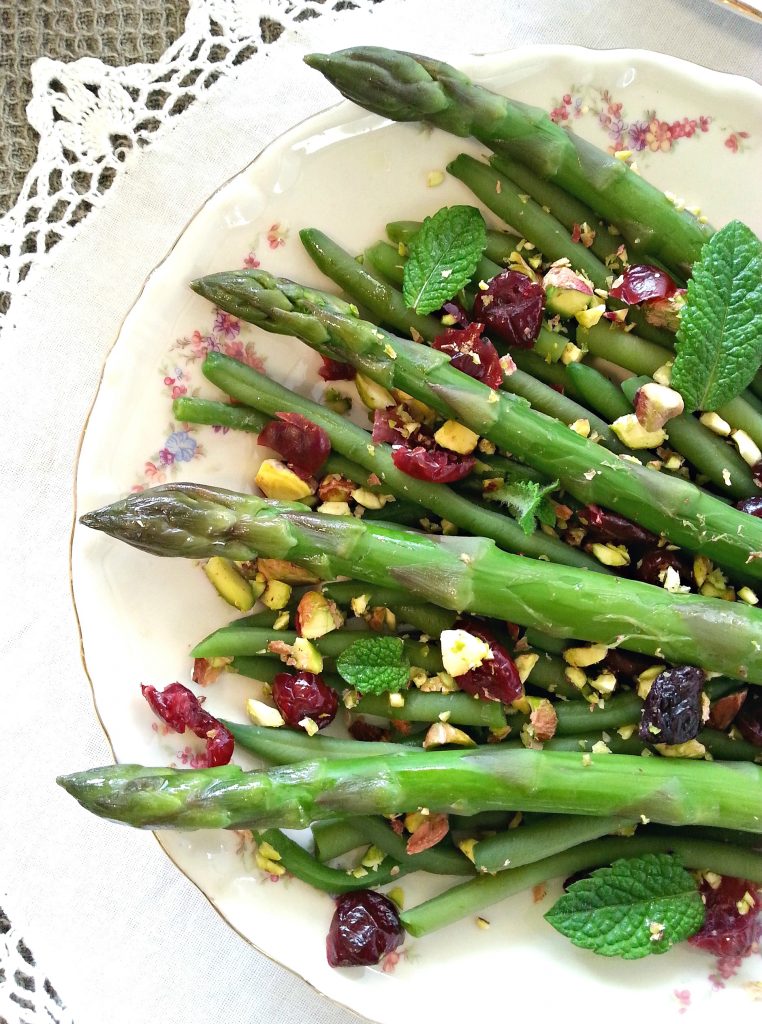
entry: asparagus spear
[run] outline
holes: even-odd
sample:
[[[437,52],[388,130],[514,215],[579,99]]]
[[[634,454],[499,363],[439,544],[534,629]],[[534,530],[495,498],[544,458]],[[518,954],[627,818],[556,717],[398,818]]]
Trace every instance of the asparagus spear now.
[[[545,111],[507,99],[471,82],[467,76],[446,64],[430,58],[376,47],[355,47],[332,54],[309,54],[305,59],[308,65],[320,71],[348,98],[371,111],[398,121],[426,121],[458,136],[472,135],[497,153],[519,161],[544,180],[551,181],[592,208],[599,217],[615,225],[625,237],[631,252],[648,253],[682,272],[687,272],[712,230],[685,211],[676,210],[663,193],[630,170],[626,164],[553,123]]]
[[[87,809],[100,816],[142,828],[300,828],[329,817],[365,814],[394,814],[426,807],[433,812],[473,814],[486,810],[513,809],[602,816],[645,817],[663,825],[702,824],[762,833],[762,768],[751,764],[659,759],[610,754],[585,758],[571,753],[494,749],[405,754],[386,758],[371,757],[341,761],[319,760],[246,773],[234,765],[196,771],[118,764],[58,778],[58,783]]]
[[[273,502],[250,495],[189,483],[160,486],[128,497],[82,517],[81,523],[158,555],[198,558],[219,554],[240,561],[259,555],[292,560],[307,567],[323,578],[355,577],[380,586],[401,586],[418,596],[445,607],[487,615],[559,635],[603,643],[658,656],[678,664],[691,664],[735,678],[762,679],[761,613],[747,605],[732,604],[690,594],[676,595],[646,584],[507,554],[486,538],[433,536],[359,518],[320,515],[297,503]]]
[[[228,311],[236,312],[265,329],[296,334],[321,353],[350,363],[385,387],[396,386],[429,405],[446,417],[454,417],[559,483],[580,502],[599,504],[616,511],[678,545],[705,554],[722,565],[758,579],[762,577],[762,521],[730,507],[685,480],[655,472],[631,461],[619,458],[534,410],[515,396],[497,392],[450,366],[446,354],[394,336],[356,317],[346,302],[258,270],[214,275],[193,283],[194,289]]]
[[[326,431],[335,450],[370,473],[375,473],[395,496],[410,500],[474,534],[492,537],[503,549],[537,558],[547,558],[556,563],[580,566],[595,570],[601,569],[589,556],[540,531],[527,535],[515,521],[498,512],[483,508],[446,486],[434,485],[414,478],[394,466],[391,445],[371,442],[368,432],[339,415],[287,389],[244,364],[217,353],[210,353],[202,366],[206,377],[234,398],[272,416],[281,411],[298,412]]]

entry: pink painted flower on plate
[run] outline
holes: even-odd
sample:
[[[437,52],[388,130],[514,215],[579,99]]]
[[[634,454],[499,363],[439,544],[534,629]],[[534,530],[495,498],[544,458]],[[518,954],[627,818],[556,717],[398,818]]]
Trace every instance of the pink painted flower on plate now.
[[[646,134],[646,140],[649,149],[654,152],[666,152],[671,148],[672,142],[671,128],[668,123],[657,118],[653,118],[650,122]]]
[[[250,269],[258,269],[261,265],[259,260],[258,260],[254,251],[250,251],[244,259],[243,264],[245,268]]]
[[[227,338],[235,338],[239,334],[241,325],[239,319],[220,309],[217,309],[214,324],[214,331],[225,336]]]
[[[280,222],[276,222],[270,225],[266,236],[269,248],[274,250],[285,245],[288,234],[288,229],[283,226]]]

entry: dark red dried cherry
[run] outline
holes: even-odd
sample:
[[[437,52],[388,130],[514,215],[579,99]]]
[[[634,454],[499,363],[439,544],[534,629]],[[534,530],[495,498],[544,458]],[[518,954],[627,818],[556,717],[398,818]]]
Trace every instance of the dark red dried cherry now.
[[[319,376],[326,381],[349,380],[354,380],[356,373],[355,368],[350,365],[332,359],[328,357],[322,356],[322,364],[318,371]]]
[[[701,696],[706,677],[701,669],[691,666],[679,666],[664,670],[654,681],[644,703],[639,730],[639,738],[645,742],[654,744],[661,743],[672,745],[688,742],[696,737],[701,727],[702,702]]]
[[[457,677],[457,683],[461,690],[484,699],[509,704],[521,697],[524,691],[517,667],[509,653],[480,622],[468,618],[457,621],[455,628],[460,628],[477,637],[490,646],[492,658],[483,662],[480,666]]]
[[[741,708],[736,717],[734,723],[745,740],[755,746],[762,747],[762,691],[759,687],[751,686]]]
[[[762,936],[762,918],[760,914],[762,900],[758,886],[751,881],[730,877],[723,877],[718,887],[713,889],[705,880],[701,882],[700,891],[705,901],[706,915],[701,929],[687,940],[692,944],[713,954],[719,958],[733,957],[738,958],[748,955]]]
[[[269,422],[259,434],[258,443],[274,450],[288,463],[310,475],[314,474],[323,466],[331,451],[330,439],[324,429],[298,413],[277,412],[274,419]]]
[[[630,679],[634,679],[654,663],[650,658],[617,648],[610,648],[604,660],[605,666],[616,675],[621,675]]]
[[[413,448],[394,446],[392,450],[392,458],[395,466],[413,478],[435,483],[450,483],[463,479],[472,471],[475,461],[472,456],[462,456],[441,448],[427,449],[420,445]]]
[[[368,966],[376,964],[386,955],[398,948],[404,942],[404,933],[396,906],[388,897],[372,890],[359,890],[343,894],[336,901],[336,906],[327,937],[326,948],[328,962],[331,967],[352,966]]]
[[[643,545],[657,544],[657,537],[653,534],[625,518],[609,510],[594,504],[587,504],[579,513],[580,518],[588,523],[589,530],[596,535],[596,539],[608,542]]]
[[[452,366],[496,390],[502,385],[502,374],[498,354],[492,342],[481,337],[484,327],[482,323],[471,323],[463,329],[451,328],[435,338],[432,347],[450,355]]]
[[[756,517],[762,518],[762,495],[759,496],[755,495],[737,502],[736,508],[746,513]]]
[[[338,698],[336,692],[327,686],[320,675],[307,672],[290,673],[284,672],[275,676],[272,685],[272,696],[275,704],[288,725],[295,728],[305,728],[299,724],[306,718],[310,719],[321,729],[330,724],[336,714],[338,707]]]
[[[682,585],[689,585],[691,581],[691,575],[683,563],[677,552],[668,550],[664,548],[655,548],[644,554],[640,562],[636,565],[634,573],[636,578],[641,581],[659,587],[663,586],[663,580],[661,576],[668,568],[672,568],[680,575]]]
[[[374,443],[385,443],[395,445],[409,446],[412,440],[413,444],[417,443],[421,433],[417,430],[411,438],[402,430],[405,424],[400,412],[397,408],[375,410],[374,414],[372,434],[371,438]]]
[[[622,281],[614,286],[610,291],[611,296],[627,304],[635,304],[672,297],[678,286],[666,272],[652,265],[640,264],[633,264],[626,268],[622,275]]]
[[[184,685],[176,682],[169,685],[161,692],[151,685],[141,685],[141,691],[154,713],[176,732],[181,734],[188,728],[198,737],[206,741],[206,750],[204,755],[199,755],[194,761],[196,767],[202,768],[213,767],[228,764],[231,760],[234,748],[234,739],[231,733],[216,719],[202,708],[200,700]]]
[[[488,284],[487,289],[478,291],[473,306],[473,319],[486,325],[489,331],[506,344],[522,348],[531,348],[539,335],[545,304],[545,292],[541,285],[533,281],[526,275],[518,271],[506,270],[494,277]]]

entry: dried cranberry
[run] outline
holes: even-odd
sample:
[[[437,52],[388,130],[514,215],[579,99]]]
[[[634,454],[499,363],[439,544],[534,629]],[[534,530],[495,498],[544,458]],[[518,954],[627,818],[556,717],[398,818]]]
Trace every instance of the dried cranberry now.
[[[635,264],[626,268],[623,273],[621,282],[615,285],[610,291],[611,297],[618,299],[627,304],[634,304],[668,298],[674,294],[678,286],[666,272],[652,265],[640,264]]]
[[[392,459],[396,467],[413,478],[434,483],[451,483],[462,479],[470,473],[476,460],[471,456],[463,456],[440,448],[428,449],[420,445],[413,448],[394,446],[392,450]]]
[[[468,315],[465,309],[458,303],[452,300],[442,305],[441,314],[451,316],[459,324],[464,327],[467,327],[469,323]]]
[[[357,718],[349,725],[348,730],[353,739],[366,742],[374,742],[385,741],[389,739],[389,735],[388,731],[377,725],[368,722],[362,718]]]
[[[277,412],[274,419],[269,422],[259,434],[258,443],[274,450],[288,463],[310,474],[315,473],[325,462],[331,451],[330,440],[325,430],[298,413]]]
[[[753,496],[742,500],[736,504],[736,508],[750,515],[760,518],[762,518],[762,496]]]
[[[318,371],[319,376],[325,381],[348,380],[354,380],[356,373],[355,368],[350,365],[332,359],[328,357],[322,356],[322,364]]]
[[[743,737],[746,741],[756,746],[762,747],[762,690],[758,687],[751,687],[741,709],[735,720],[735,724]]]
[[[642,545],[656,544],[657,540],[656,536],[638,525],[615,513],[594,504],[589,504],[582,509],[579,514],[581,518],[589,524],[589,528],[597,537],[606,542],[627,543]]]
[[[452,366],[496,390],[502,385],[502,373],[498,353],[491,341],[480,337],[485,327],[480,323],[473,323],[462,329],[449,329],[434,339],[432,347],[450,355]]]
[[[330,967],[375,965],[386,955],[398,948],[404,942],[404,934],[396,906],[387,896],[371,890],[360,890],[341,895],[336,901],[336,907],[330,926],[326,942],[327,959]]]
[[[374,415],[372,434],[371,438],[374,443],[387,443],[408,446],[410,439],[403,430],[404,422],[397,408],[385,409],[375,410]]]
[[[505,270],[490,281],[486,290],[479,290],[473,304],[473,316],[506,344],[531,349],[540,332],[546,295],[542,286],[532,281],[524,274],[517,271]]]
[[[154,713],[176,732],[182,733],[188,728],[198,737],[206,741],[206,754],[195,759],[196,766],[201,768],[212,767],[228,764],[231,760],[234,748],[234,739],[231,733],[216,719],[202,708],[199,699],[185,686],[177,682],[169,685],[161,692],[151,685],[141,685],[141,691]]]
[[[604,660],[605,667],[617,675],[621,675],[627,678],[634,679],[642,672],[646,670],[653,664],[652,660],[629,651],[625,651],[618,648],[610,648]]]
[[[320,728],[326,727],[335,717],[338,706],[338,698],[336,692],[327,686],[320,675],[307,672],[281,673],[275,676],[272,685],[272,696],[276,706],[289,726],[298,727],[305,718],[309,718]]]
[[[762,936],[762,920],[760,913],[762,898],[758,886],[751,881],[730,877],[723,877],[718,887],[713,889],[706,881],[702,881],[700,891],[705,901],[706,915],[701,929],[689,939],[690,943],[713,954],[719,958],[732,957],[737,958],[747,956]],[[739,904],[746,909],[744,913],[739,912]]]
[[[490,645],[492,658],[483,662],[480,666],[457,677],[457,682],[461,690],[484,699],[508,704],[520,698],[524,691],[517,667],[507,651],[482,624],[472,619],[464,619],[457,622],[455,628],[463,629]]]
[[[704,671],[692,666],[679,666],[664,670],[654,681],[644,703],[639,730],[640,740],[651,743],[680,744],[695,739],[701,727],[702,709],[701,696],[705,680]]]
[[[656,548],[645,553],[635,569],[635,577],[639,580],[659,587],[663,586],[663,580],[661,576],[668,568],[672,568],[680,575],[681,581],[686,586],[692,580],[689,572],[676,552],[661,548]]]

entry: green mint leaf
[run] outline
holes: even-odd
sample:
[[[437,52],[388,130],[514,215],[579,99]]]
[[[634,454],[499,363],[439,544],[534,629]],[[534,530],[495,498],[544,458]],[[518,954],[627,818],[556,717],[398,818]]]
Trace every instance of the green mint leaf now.
[[[680,324],[677,334],[677,353],[672,374],[672,386],[683,396],[686,411],[713,411],[738,395],[746,388],[759,368],[762,357],[762,242],[740,221],[735,220],[716,232],[703,247],[688,284],[686,304],[680,313]]]
[[[439,210],[434,216],[426,218],[421,227],[410,242],[403,278],[403,292],[405,303],[419,314],[427,314],[437,309],[454,296],[469,282],[486,247],[486,226],[480,213],[476,208],[460,205]]]
[[[496,489],[484,492],[483,498],[505,505],[510,513],[528,536],[535,530],[535,520],[539,519],[541,523],[553,526],[556,520],[555,512],[551,503],[546,496],[558,486],[558,481],[554,481],[543,487],[534,481],[517,480],[513,481],[505,481]]]
[[[673,945],[698,931],[704,921],[705,909],[695,881],[674,856],[665,854],[649,854],[638,857],[618,860],[612,866],[595,870],[590,877],[574,883],[545,916],[547,921],[576,945],[604,956],[617,956],[627,959],[637,959],[653,953],[664,953]]]
[[[336,663],[339,674],[348,684],[362,694],[380,694],[400,691],[408,685],[410,668],[410,664],[404,652],[403,642],[399,637],[385,636],[378,636],[369,638],[360,638],[354,642],[341,653]]]

